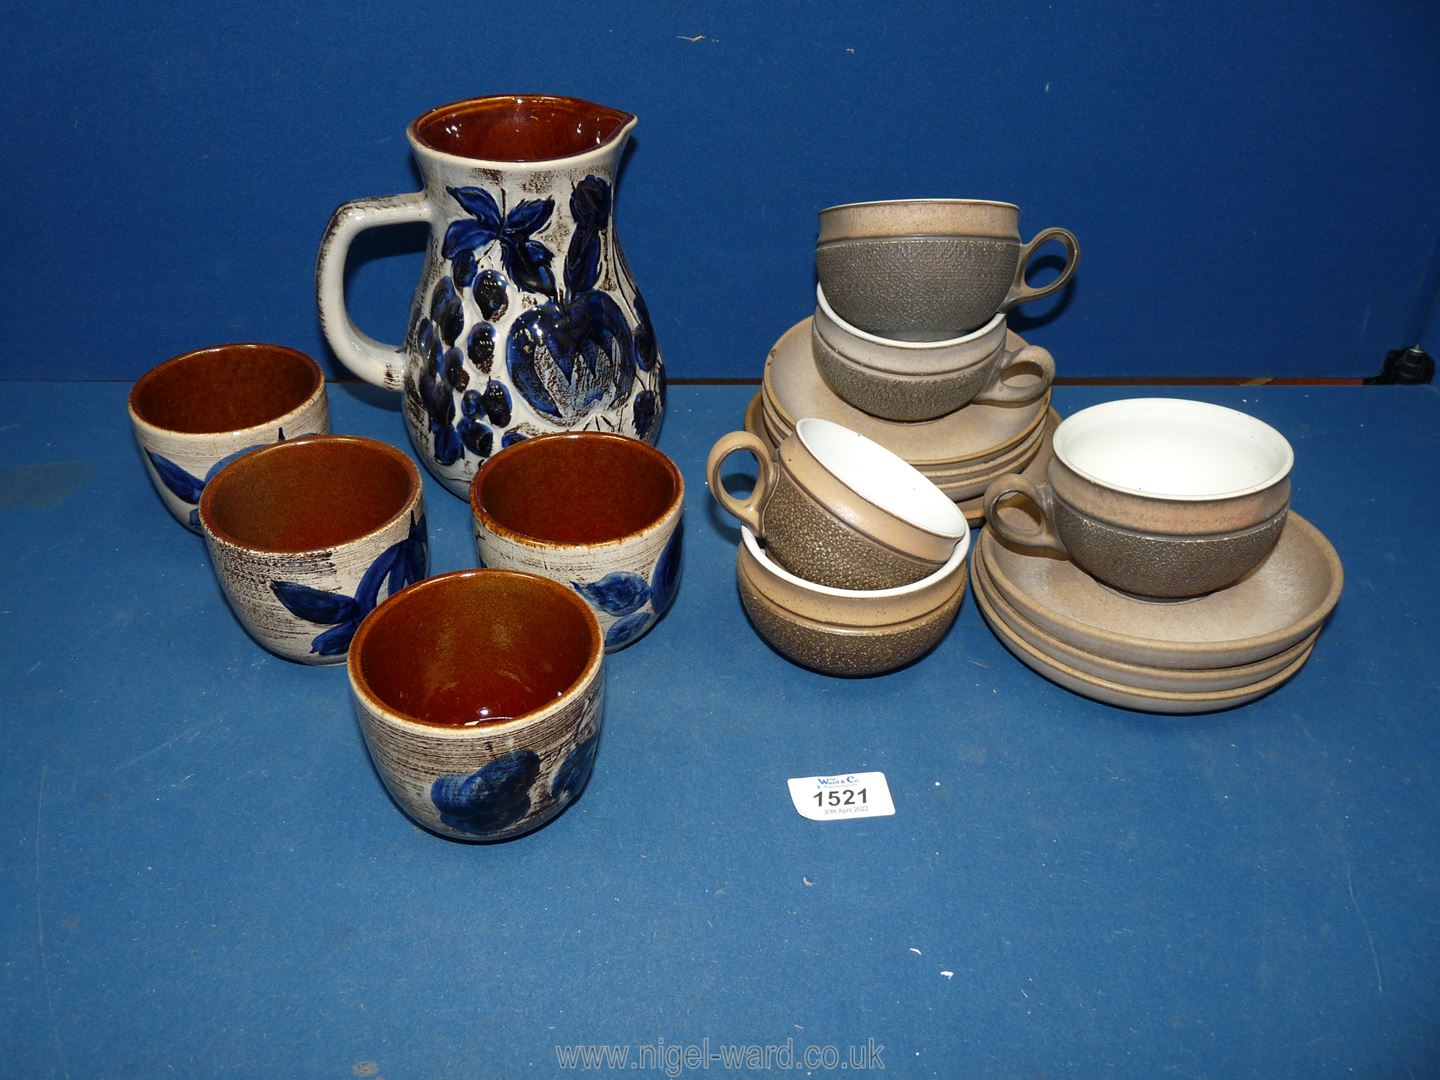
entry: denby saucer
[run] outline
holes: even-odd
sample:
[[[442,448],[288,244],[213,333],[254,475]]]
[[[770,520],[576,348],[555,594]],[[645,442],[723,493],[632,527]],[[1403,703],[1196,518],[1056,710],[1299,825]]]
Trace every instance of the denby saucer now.
[[[812,417],[825,418],[875,440],[918,468],[924,465],[946,466],[995,456],[1022,440],[1043,418],[1050,405],[1050,392],[1025,405],[970,405],[935,420],[910,423],[882,420],[869,415],[840,399],[825,382],[813,357],[811,334],[812,318],[807,318],[787,331],[777,342],[766,361],[762,385],[763,400],[781,426],[792,429],[797,418]],[[1019,351],[1027,343],[1009,331],[1005,347]]]
[[[998,540],[992,529],[983,531],[976,546],[977,558],[984,558],[989,587],[1026,619],[1068,645],[1109,660],[1165,668],[1194,669],[1230,667],[1257,662],[1289,648],[1317,630],[1337,603],[1343,584],[1343,572],[1336,551],[1314,526],[1292,510],[1275,548],[1253,571],[1234,585],[1195,599],[1154,602],[1106,587],[1067,559],[1017,549]]]
[[[1093,677],[1047,656],[1016,635],[995,612],[987,597],[976,588],[976,603],[997,637],[1016,658],[1037,673],[1071,691],[1102,703],[1147,712],[1176,715],[1206,713],[1247,704],[1273,691],[1294,676],[1309,658],[1313,649],[1313,643],[1305,647],[1299,657],[1276,673],[1258,682],[1229,690],[1208,692],[1172,692],[1140,689]]]
[[[991,612],[1004,624],[1005,629],[1053,662],[1071,667],[1081,674],[1133,689],[1172,693],[1223,692],[1253,686],[1286,668],[1310,649],[1319,634],[1318,628],[1297,644],[1271,657],[1246,665],[1208,669],[1168,669],[1109,660],[1066,644],[1028,621],[993,590],[982,558],[972,559],[971,572],[976,594],[984,596]]]

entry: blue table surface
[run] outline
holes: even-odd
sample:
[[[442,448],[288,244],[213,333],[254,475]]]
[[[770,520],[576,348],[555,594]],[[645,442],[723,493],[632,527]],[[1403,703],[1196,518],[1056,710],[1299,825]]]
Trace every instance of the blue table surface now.
[[[1440,738],[1437,709],[1440,394],[1433,388],[1186,388],[1178,393],[1242,408],[1277,426],[1295,445],[1294,506],[1332,540],[1346,565],[1346,590],[1308,665],[1282,690],[1246,708],[1193,718],[1157,718],[1093,703],[1035,676],[1004,651],[968,598],[952,631],[926,659],[883,678],[839,681],[792,666],[752,633],[732,583],[736,530],[705,494],[707,447],[739,422],[753,387],[675,386],[660,445],[682,465],[688,487],[685,568],[676,606],[647,638],[608,659],[605,732],[592,782],[573,808],[539,832],[506,845],[458,845],[414,827],[386,797],[365,753],[343,668],[306,668],[267,655],[229,614],[201,542],[166,516],[139,464],[119,383],[24,383],[0,387],[0,811],[0,1072],[13,1076],[507,1077],[564,1075],[556,1048],[614,1045],[627,1065],[677,1075],[701,1053],[768,1045],[823,1066],[875,1048],[890,1075],[1433,1076],[1440,1061]],[[816,824],[791,808],[787,777],[883,770],[895,799],[894,817]],[[434,572],[475,565],[468,507],[426,476]],[[331,386],[333,428],[407,445],[396,401],[363,387]],[[1058,388],[1062,413],[1144,388]]]

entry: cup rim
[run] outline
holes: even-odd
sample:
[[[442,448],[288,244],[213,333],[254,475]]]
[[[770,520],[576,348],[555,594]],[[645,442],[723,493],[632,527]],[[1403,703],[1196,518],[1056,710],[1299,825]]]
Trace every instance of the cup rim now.
[[[333,551],[338,547],[362,543],[385,533],[412,513],[422,494],[423,482],[417,465],[408,455],[388,443],[364,436],[344,434],[322,434],[316,433],[265,445],[240,456],[220,470],[204,487],[198,507],[202,530],[207,538],[240,551],[259,552],[269,555],[306,556]],[[293,448],[322,442],[328,444],[342,443],[363,446],[368,450],[378,450],[403,466],[407,479],[407,493],[403,504],[396,512],[375,528],[361,535],[347,538],[335,544],[306,549],[281,549],[261,548],[244,542],[214,525],[212,508],[218,492],[224,493],[222,479],[240,466],[252,465],[258,456],[295,452]]]
[[[907,461],[881,444],[858,432],[823,418],[805,417],[796,422],[794,433],[812,459],[829,475],[845,487],[893,518],[922,533],[947,541],[958,542],[969,535],[968,521],[955,503],[926,476]],[[919,485],[919,498],[934,504],[933,516],[951,517],[953,524],[947,530],[943,525],[917,520],[914,515],[880,501],[872,494],[861,490],[850,480],[842,476],[818,452],[808,436],[812,431],[818,433],[833,433],[840,438],[858,440],[868,453],[872,452],[881,459],[887,469],[915,478]],[[928,512],[930,507],[920,507],[921,512]]]
[[[406,137],[417,157],[431,157],[451,165],[468,168],[538,169],[553,168],[555,163],[563,161],[581,168],[588,162],[610,153],[613,147],[624,141],[638,122],[638,118],[630,112],[577,97],[565,95],[520,93],[502,93],[458,100],[434,107],[414,118],[406,127]],[[613,116],[620,124],[604,142],[576,153],[543,158],[523,159],[485,158],[463,156],[436,147],[420,138],[421,125],[442,114],[480,106],[504,104],[520,105],[528,102],[542,102],[589,110]]]
[[[133,423],[142,430],[176,439],[197,441],[244,435],[265,431],[298,416],[313,406],[327,392],[324,371],[313,357],[290,346],[264,342],[233,342],[207,346],[177,354],[148,369],[133,384],[127,397],[127,407]],[[312,386],[304,400],[292,408],[271,418],[246,427],[206,432],[187,432],[157,424],[140,413],[136,405],[137,399],[145,387],[164,371],[200,357],[217,357],[230,351],[271,351],[302,362],[312,377]]]
[[[469,502],[474,521],[501,538],[536,550],[602,550],[629,543],[662,530],[683,508],[685,492],[683,476],[677,464],[666,454],[642,440],[612,432],[554,432],[521,440],[486,459],[476,470],[469,487]],[[513,529],[498,520],[481,504],[481,490],[489,476],[517,459],[516,454],[532,444],[544,444],[549,440],[581,440],[604,440],[610,445],[624,443],[626,452],[639,452],[667,472],[673,483],[673,497],[658,516],[638,529],[620,536],[592,543],[571,543],[549,540]]]
[[[915,352],[955,347],[968,344],[994,331],[998,324],[1003,324],[1007,317],[1007,311],[999,311],[982,326],[963,335],[947,339],[912,341],[882,337],[863,330],[850,324],[837,314],[829,304],[821,284],[816,285],[817,309],[841,331],[862,341],[883,347]],[[844,355],[842,350],[835,350]]]
[[[353,692],[364,699],[368,707],[391,723],[437,738],[474,739],[517,733],[537,720],[569,705],[595,681],[604,662],[605,648],[597,617],[588,604],[572,590],[546,577],[525,571],[480,567],[455,570],[426,578],[388,597],[365,617],[353,637],[346,659],[347,671]],[[462,582],[474,579],[493,580],[498,576],[526,579],[526,583],[562,597],[582,613],[589,637],[588,659],[584,669],[559,697],[517,716],[467,727],[426,723],[399,711],[382,700],[370,686],[360,666],[369,633],[403,603],[417,602],[429,592],[463,586]]]
[[[1286,479],[1293,469],[1294,459],[1293,447],[1282,433],[1264,421],[1240,410],[1193,399],[1162,397],[1119,398],[1093,405],[1067,416],[1056,429],[1052,442],[1054,459],[1079,477],[1101,488],[1159,502],[1184,503],[1210,502],[1243,497],[1267,490]],[[1233,489],[1192,493],[1152,491],[1102,478],[1076,464],[1067,453],[1069,441],[1089,425],[1102,422],[1110,413],[1143,410],[1206,414],[1231,425],[1251,428],[1254,437],[1265,441],[1279,456],[1280,464],[1262,480]]]
[[[1017,204],[998,200],[959,198],[906,198],[856,201],[828,206],[821,209],[820,214],[824,215],[832,212],[861,207],[880,206],[895,206],[911,204],[976,205],[1021,210]]]
[[[909,584],[878,590],[848,590],[819,584],[797,576],[769,558],[748,526],[741,525],[742,544],[761,566],[786,583],[818,595],[849,599],[866,598],[885,599],[900,598],[934,586],[956,572],[962,565],[968,554],[971,536],[968,530],[945,563],[929,575]]]

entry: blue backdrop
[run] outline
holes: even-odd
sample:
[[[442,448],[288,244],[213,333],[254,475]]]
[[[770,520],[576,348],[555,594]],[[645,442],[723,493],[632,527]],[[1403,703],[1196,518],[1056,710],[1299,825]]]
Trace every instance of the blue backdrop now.
[[[618,191],[617,223],[675,378],[757,377],[772,340],[811,310],[816,211],[833,202],[907,196],[990,197],[1020,203],[1025,236],[1055,223],[1077,232],[1084,252],[1076,282],[1061,299],[1028,307],[1014,325],[1055,352],[1061,375],[1370,375],[1388,350],[1436,335],[1430,312],[1440,272],[1440,7],[1431,0],[1217,0],[1200,6],[1127,2],[749,5],[552,3],[541,5],[351,3],[344,9],[288,5],[185,5],[139,0],[107,11],[69,1],[13,13],[5,73],[3,339],[0,377],[132,378],[167,355],[220,340],[273,339],[311,351],[340,374],[319,335],[313,304],[313,262],[322,227],[338,202],[418,187],[403,132],[413,115],[442,102],[489,92],[542,91],[577,95],[633,111],[641,118]],[[401,337],[424,236],[404,230],[368,239],[353,259],[352,308],[359,324],[383,340]]]

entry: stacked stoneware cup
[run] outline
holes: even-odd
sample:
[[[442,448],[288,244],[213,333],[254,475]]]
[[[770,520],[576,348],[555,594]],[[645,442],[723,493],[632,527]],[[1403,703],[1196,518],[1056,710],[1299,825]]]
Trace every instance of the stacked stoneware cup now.
[[[995,633],[1018,659],[1050,680],[1095,700],[1144,711],[1174,714],[1208,712],[1248,703],[1284,683],[1306,662],[1342,588],[1342,570],[1334,549],[1316,528],[1290,509],[1292,447],[1278,431],[1252,416],[1209,403],[1163,397],[1109,401],[1071,415],[1054,432],[1052,454],[1039,482],[1018,473],[997,478],[983,498],[989,521],[970,566],[978,604]]]
[[[981,496],[992,479],[1011,471],[1042,471],[1050,432],[1059,419],[1050,409],[1050,388],[1055,372],[1053,356],[1007,328],[1005,315],[1018,304],[1052,294],[1070,280],[1078,261],[1078,243],[1065,229],[1046,229],[1022,245],[1017,205],[983,200],[929,199],[860,203],[830,207],[820,212],[816,260],[818,283],[814,315],[791,328],[774,346],[765,365],[762,389],[746,414],[747,429],[778,446],[804,417],[822,417],[865,435],[905,459],[959,505],[973,525],[982,521]],[[1059,241],[1068,255],[1061,273],[1038,289],[1025,284],[1031,257],[1048,241]]]
[[[1059,419],[1049,408],[1055,362],[1047,350],[1029,345],[1006,327],[1006,313],[1015,305],[1061,289],[1074,272],[1079,246],[1065,229],[1047,229],[1022,246],[1016,205],[978,200],[907,200],[835,206],[820,212],[815,311],[780,337],[767,359],[761,390],[745,413],[745,432],[725,436],[712,451],[709,478],[715,498],[744,524],[736,562],[741,601],[759,633],[785,655],[815,669],[840,674],[876,674],[909,662],[929,649],[950,625],[962,597],[969,524],[981,520],[980,498],[991,481],[1009,472],[1043,469],[1049,434]],[[760,460],[759,481],[747,501],[727,493],[719,475],[727,457],[742,448]],[[1042,288],[1028,287],[1024,277],[1032,253],[1049,240],[1059,240],[1069,253],[1062,273]]]

